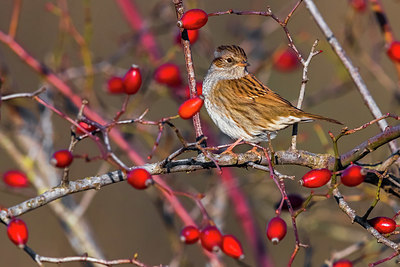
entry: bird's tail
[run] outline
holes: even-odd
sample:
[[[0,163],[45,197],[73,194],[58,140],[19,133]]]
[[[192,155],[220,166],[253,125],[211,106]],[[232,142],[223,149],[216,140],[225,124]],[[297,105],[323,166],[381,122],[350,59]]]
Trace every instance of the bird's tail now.
[[[334,119],[329,118],[322,116],[314,114],[308,113],[304,114],[309,118],[315,120],[322,120],[337,124],[342,125],[344,124]]]

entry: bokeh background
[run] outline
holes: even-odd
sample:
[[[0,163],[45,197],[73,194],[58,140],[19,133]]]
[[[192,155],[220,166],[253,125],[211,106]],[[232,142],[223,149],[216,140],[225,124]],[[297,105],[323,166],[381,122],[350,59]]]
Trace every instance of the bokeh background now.
[[[139,40],[140,32],[131,29],[115,1],[102,0],[90,1],[52,1],[36,0],[23,2],[15,40],[34,57],[45,64],[67,82],[76,93],[89,99],[90,105],[110,120],[121,107],[123,97],[106,93],[106,82],[112,75],[123,75],[133,62],[141,67],[144,80],[141,90],[131,100],[124,118],[136,118],[148,107],[150,112],[145,117],[151,121],[175,115],[184,95],[183,89],[173,89],[157,84],[152,76],[157,66],[168,61],[179,64],[185,82],[186,75],[181,47],[174,42],[177,32],[175,11],[172,1],[162,0],[135,1],[145,26],[154,34],[160,60],[151,59]],[[179,234],[182,224],[160,197],[160,192],[154,187],[144,191],[136,191],[123,182],[90,192],[76,194],[63,202],[90,199],[90,204],[83,216],[98,245],[107,259],[127,258],[138,252],[140,260],[149,265],[167,264],[182,256],[181,266],[205,266],[207,258],[202,254],[200,246],[184,246],[179,243]],[[224,15],[210,18],[207,25],[200,30],[199,39],[192,47],[197,80],[202,80],[211,61],[215,47],[222,44],[239,44],[246,50],[251,64],[249,70],[257,74],[260,80],[295,104],[301,84],[301,67],[287,73],[275,70],[272,58],[276,52],[287,47],[287,39],[279,25],[269,17]],[[311,61],[304,110],[334,118],[353,128],[373,120],[345,69],[333,52],[305,7],[301,4],[287,27],[300,51],[306,58],[315,39],[321,40],[317,48],[324,51]],[[323,16],[359,70],[375,100],[383,112],[399,113],[398,82],[394,66],[385,54],[385,43],[371,11],[357,12],[345,0],[337,1],[316,1]],[[297,219],[302,242],[312,246],[307,250],[301,249],[293,266],[320,266],[334,252],[369,237],[361,227],[354,225],[341,213],[333,200],[317,197],[311,208]],[[40,132],[39,125],[43,114],[41,108],[33,101],[26,98],[2,103],[0,130],[35,162],[35,148],[28,147],[36,142],[26,139],[29,135],[51,138],[49,151],[68,147],[70,139],[70,124],[53,114],[48,135]],[[199,171],[188,175],[184,173],[162,176],[176,190],[205,193],[210,213],[214,213],[223,232],[233,234],[241,240],[247,257],[244,262],[249,266],[255,266],[254,259],[226,193],[227,189],[221,186],[219,176],[213,171]],[[0,72],[5,81],[0,93],[32,92],[45,85],[49,88],[46,98],[56,107],[74,118],[77,110],[4,44],[0,43]],[[29,226],[29,244],[40,256],[61,257],[76,255],[54,211],[48,205],[21,216]],[[262,236],[267,221],[274,216],[275,203],[280,200],[280,193],[265,172],[235,169],[236,180],[246,195]],[[282,20],[297,1],[228,1],[184,1],[186,9],[201,8],[208,12],[224,11],[229,9],[265,11],[267,6]],[[79,46],[63,28],[59,13],[49,10],[49,4],[66,5],[72,22],[80,33],[90,32],[89,45],[91,59],[96,69],[92,86],[87,85]],[[300,125],[298,148],[317,153],[329,152],[331,148],[327,132],[339,133],[340,127],[326,123]],[[138,125],[121,128],[134,148],[147,158],[158,132],[157,127]],[[7,239],[5,226],[0,229],[0,266],[33,266],[34,262]],[[274,246],[264,237],[264,246],[276,266],[286,266],[295,244],[293,232],[289,225],[288,235],[278,246]],[[70,177],[74,180],[111,171],[115,168],[101,161],[87,162],[77,159],[72,165]],[[374,186],[363,185],[356,189],[342,189],[358,212],[362,214],[373,200]],[[13,190],[0,183],[0,205],[8,208],[38,194],[34,187],[22,190]],[[377,125],[340,140],[339,150],[344,153],[379,132]],[[151,162],[162,159],[181,146],[171,130],[167,130]],[[367,242],[367,248],[349,256],[359,267],[377,259],[372,252],[379,253],[382,247],[373,240]],[[400,1],[382,1],[395,34],[399,35],[399,16]],[[204,108],[200,114],[208,132],[216,136],[209,144],[216,145],[232,142],[213,126]],[[8,31],[14,0],[1,0],[0,5],[0,31]],[[22,167],[4,147],[0,145],[0,173]],[[384,195],[383,200],[372,213],[392,217],[396,200]],[[291,129],[282,131],[273,142],[275,151],[289,148]],[[194,141],[191,122],[178,119],[173,122],[189,141]],[[390,153],[388,147],[384,146],[361,161],[373,163],[384,160]],[[277,166],[279,172],[300,178],[308,169],[293,166]],[[76,153],[99,154],[96,146],[88,139],[77,146]],[[181,199],[196,220],[200,222],[199,211],[188,198]],[[308,196],[309,190],[301,189],[295,181],[287,183],[288,191]],[[61,171],[53,170],[51,184],[55,186],[61,175]],[[237,262],[223,255],[222,260],[228,266],[241,266]],[[115,153],[131,166],[129,159],[115,146]],[[60,266],[83,266],[79,263],[67,263]],[[91,29],[84,28],[89,16]],[[289,214],[282,217],[290,224]],[[390,255],[390,251],[384,251],[380,256]],[[245,151],[247,146],[237,149]]]

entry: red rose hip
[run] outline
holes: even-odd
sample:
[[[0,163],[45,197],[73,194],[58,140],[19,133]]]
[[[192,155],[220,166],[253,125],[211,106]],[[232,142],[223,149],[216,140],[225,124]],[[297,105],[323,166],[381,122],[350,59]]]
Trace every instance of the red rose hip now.
[[[353,266],[352,262],[346,259],[342,259],[342,260],[337,261],[333,263],[332,267],[351,267]]]
[[[387,53],[390,59],[397,62],[400,62],[400,41],[393,41],[390,45],[387,51]]]
[[[109,79],[107,83],[107,91],[112,94],[119,94],[124,93],[125,87],[124,89],[123,79],[119,77],[115,77],[115,76]]]
[[[277,217],[272,218],[269,222],[266,230],[267,238],[275,245],[279,243],[285,236],[287,231],[287,226],[284,220],[277,216]]]
[[[73,159],[73,155],[72,154],[69,150],[66,149],[55,151],[50,161],[50,163],[56,167],[60,168],[64,168],[68,166],[72,163]]]
[[[128,70],[123,79],[124,92],[127,94],[136,94],[139,89],[141,85],[142,81],[141,73],[139,67],[136,65],[132,65],[132,67]]]
[[[145,169],[141,168],[137,168],[130,171],[127,175],[127,182],[132,186],[137,189],[146,189],[149,185],[153,184],[153,180],[150,173]]]
[[[178,112],[179,116],[183,119],[189,119],[193,117],[196,113],[198,113],[203,105],[204,101],[204,97],[202,95],[186,100],[180,107]]]
[[[202,82],[197,81],[196,84],[196,86],[197,96],[202,95]],[[190,98],[190,89],[188,84],[185,88],[185,92],[186,98]]]
[[[221,247],[222,243],[222,236],[220,232],[217,227],[213,226],[208,226],[202,230],[200,236],[201,243],[202,247],[211,252],[216,251]]]
[[[222,239],[222,245],[221,250],[227,255],[236,259],[243,259],[244,257],[242,246],[240,242],[235,236],[231,235],[224,235]]]
[[[188,30],[194,30],[198,29],[202,27],[207,23],[208,19],[208,14],[204,11],[201,9],[191,9],[184,13],[181,19],[178,23],[178,26],[184,28]]]
[[[177,87],[181,85],[182,81],[179,68],[176,64],[170,63],[165,63],[157,68],[154,74],[154,78],[158,83],[173,87]]]
[[[193,226],[187,226],[182,229],[180,237],[181,241],[186,243],[187,244],[191,244],[195,243],[199,240],[200,236],[200,232],[197,227]]]
[[[8,185],[8,186],[20,188],[25,187],[27,187],[29,182],[27,177],[25,173],[21,171],[17,170],[9,170],[3,174],[3,179],[4,183]]]
[[[331,171],[329,169],[323,168],[321,169],[314,169],[306,173],[299,182],[303,186],[309,188],[315,188],[320,187],[328,183],[332,175]]]
[[[386,217],[376,217],[369,220],[368,219],[368,223],[380,233],[383,234],[388,234],[392,232],[396,229],[396,223],[393,219]]]
[[[26,225],[24,221],[20,219],[12,219],[9,223],[7,227],[7,233],[9,238],[12,242],[18,246],[22,247],[27,243],[28,239],[28,230]]]
[[[345,169],[341,175],[341,182],[345,185],[351,187],[352,187],[356,186],[360,184],[364,181],[366,173],[365,169],[357,165],[352,164]]]
[[[94,131],[95,129],[96,131],[96,127],[85,122],[81,121],[78,124],[87,131],[90,132]],[[80,135],[86,134],[81,130],[81,129],[77,127],[76,129],[76,133]]]
[[[288,48],[287,49],[283,49],[279,50],[274,53],[273,58],[274,67],[278,70],[283,72],[287,72],[292,71],[298,68],[299,64],[299,62],[298,58],[296,54],[292,49]]]
[[[179,31],[176,36],[176,44],[181,44],[182,35],[185,34],[186,34],[189,41],[192,45],[198,40],[199,34],[199,30],[186,30],[186,33],[182,32],[182,33]]]
[[[360,12],[364,12],[366,10],[367,4],[367,0],[351,0],[350,3],[351,5],[356,11]]]

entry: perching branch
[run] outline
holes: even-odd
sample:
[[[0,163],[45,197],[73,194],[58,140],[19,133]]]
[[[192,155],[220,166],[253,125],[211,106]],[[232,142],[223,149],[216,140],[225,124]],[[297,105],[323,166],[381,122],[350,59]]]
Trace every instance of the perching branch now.
[[[12,207],[8,208],[8,212],[4,211],[0,211],[0,219],[4,222],[8,222],[9,218],[17,216],[42,206],[66,195],[93,189],[99,190],[102,187],[126,180],[126,174],[119,170],[97,176],[88,177],[81,180],[71,181],[67,187],[55,187],[36,197],[30,199]],[[327,154],[316,154],[302,150],[294,151],[289,150],[287,151],[275,151],[274,165],[296,165],[314,168],[326,168],[333,169],[335,160],[334,156]],[[208,169],[216,167],[214,163],[202,154],[196,157],[170,161],[166,164],[162,161],[155,163],[134,167],[137,168],[145,168],[150,174],[155,175],[179,172],[189,172]],[[379,147],[399,137],[400,137],[400,125],[397,125],[369,139],[350,151],[341,155],[340,160],[341,166],[345,166],[362,158]],[[251,163],[255,163],[268,166],[268,161],[266,158],[254,153],[243,153],[237,154],[237,158],[230,155],[213,155],[221,167],[251,167]],[[400,188],[397,192],[390,192],[400,197]],[[391,187],[397,187],[393,183]],[[393,177],[397,179],[400,184],[399,178]]]

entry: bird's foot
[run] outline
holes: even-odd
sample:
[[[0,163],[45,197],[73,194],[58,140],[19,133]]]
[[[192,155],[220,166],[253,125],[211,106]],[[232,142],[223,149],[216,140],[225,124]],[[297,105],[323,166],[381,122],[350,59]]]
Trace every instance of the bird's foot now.
[[[262,153],[260,153],[256,150],[258,150],[258,147],[254,146],[251,150],[247,151],[246,153],[256,154],[258,158],[262,159]]]
[[[220,155],[219,156],[223,158],[224,157],[230,157],[234,159],[233,163],[231,164],[237,164],[238,162],[238,155],[231,150],[233,149],[230,149],[230,146],[229,148],[224,151],[225,152],[220,153]]]

